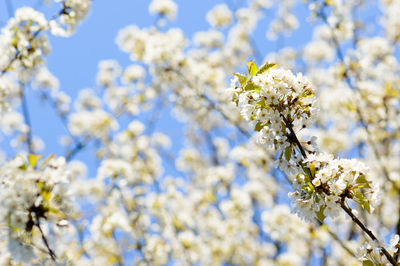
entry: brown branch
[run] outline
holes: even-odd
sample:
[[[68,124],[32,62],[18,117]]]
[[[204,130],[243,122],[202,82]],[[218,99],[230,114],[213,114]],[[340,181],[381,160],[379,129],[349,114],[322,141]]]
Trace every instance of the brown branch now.
[[[353,214],[351,209],[345,205],[344,200],[340,201],[341,207],[351,218],[373,241],[377,241],[379,244],[381,250],[388,260],[392,265],[398,265],[395,260],[387,250],[382,246],[381,246],[379,241],[375,235],[373,234],[371,230],[370,230]]]
[[[54,252],[50,247],[48,243],[47,239],[44,234],[40,225],[40,221],[38,216],[36,213],[36,225],[40,232],[42,240],[47,249],[50,256],[52,260],[52,261],[56,262],[56,256]]]
[[[340,203],[340,206],[361,229],[373,240],[378,242],[379,246],[383,253],[391,264],[393,265],[397,265],[396,261],[395,260],[390,254],[380,243],[375,235],[362,223],[360,219],[359,219],[353,214],[351,209],[345,205],[344,201],[344,197]],[[288,119],[287,119],[281,114],[282,117],[285,123],[291,134],[291,136],[300,150],[304,158],[306,158],[306,154],[293,129],[291,124]]]

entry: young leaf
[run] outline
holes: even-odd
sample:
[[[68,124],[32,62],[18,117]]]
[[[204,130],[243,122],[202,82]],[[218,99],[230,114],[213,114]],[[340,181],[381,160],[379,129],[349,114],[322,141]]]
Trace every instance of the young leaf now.
[[[370,188],[370,186],[371,182],[367,180],[365,175],[359,175],[356,180],[355,182],[359,185],[358,187],[366,188]]]
[[[267,62],[261,66],[258,70],[256,74],[261,74],[268,70],[269,68],[273,68],[277,66],[277,63],[269,63]]]
[[[353,193],[356,201],[361,205],[361,207],[365,209],[369,212],[370,212],[370,203],[366,197],[362,194],[362,192],[357,189],[353,189]]]
[[[247,80],[247,77],[245,76],[243,76],[239,74],[235,73],[234,75],[238,77],[239,83],[240,83],[242,87],[246,84]]]
[[[362,265],[365,266],[374,266],[375,264],[370,260],[364,260],[366,261],[362,261]]]
[[[248,74],[249,72],[250,76],[254,76],[257,72],[257,67],[253,59],[253,61],[248,62],[247,64],[248,70]]]
[[[291,157],[292,153],[292,148],[293,147],[290,146],[286,147],[285,152],[285,157],[287,161],[289,161]]]
[[[315,162],[313,162],[309,164],[310,174],[311,172],[311,177],[315,177]]]
[[[254,129],[255,131],[259,132],[263,127],[264,126],[260,120],[255,126]]]
[[[39,181],[35,183],[39,189],[39,190],[44,202],[47,204],[51,196],[51,190],[44,182],[40,181]]]
[[[28,158],[29,165],[33,167],[34,169],[38,161],[43,156],[41,155],[30,154],[29,153]]]
[[[255,87],[254,83],[250,82],[248,82],[244,88],[245,91],[251,91],[255,89]]]

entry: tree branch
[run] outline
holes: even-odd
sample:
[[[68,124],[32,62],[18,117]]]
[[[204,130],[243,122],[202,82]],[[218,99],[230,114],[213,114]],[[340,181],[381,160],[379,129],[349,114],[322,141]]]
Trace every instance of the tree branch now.
[[[28,147],[28,151],[31,155],[34,151],[33,152],[32,138],[33,140],[32,133],[32,127],[30,117],[27,100],[26,98],[25,91],[25,84],[21,84],[20,97],[21,99],[22,111],[24,119],[24,121],[28,128],[28,130],[26,133],[26,142]]]
[[[39,231],[41,235],[42,240],[47,249],[50,256],[52,260],[52,261],[56,262],[56,256],[54,252],[50,247],[42,229],[40,225],[40,222],[39,217],[36,213],[36,225],[39,230]]]
[[[380,246],[380,248],[388,260],[392,265],[397,265],[396,261],[394,259],[386,249],[382,246],[381,246],[379,241],[376,236],[372,233],[372,231],[367,228],[352,212],[352,210],[348,207],[346,206],[344,200],[342,200],[340,204],[341,204],[341,207],[351,218],[373,241],[377,241]]]

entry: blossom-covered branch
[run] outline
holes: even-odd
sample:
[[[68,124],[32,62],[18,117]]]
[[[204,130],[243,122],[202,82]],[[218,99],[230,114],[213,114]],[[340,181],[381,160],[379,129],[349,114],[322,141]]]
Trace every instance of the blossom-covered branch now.
[[[320,153],[316,149],[306,150],[299,140],[295,132],[310,126],[316,109],[314,97],[315,93],[310,84],[301,74],[293,75],[290,71],[276,68],[276,64],[267,63],[258,68],[254,62],[248,62],[248,75],[236,74],[232,81],[230,90],[232,94],[232,99],[241,109],[242,116],[253,124],[255,131],[258,131],[258,139],[259,143],[273,148],[280,153],[279,160],[280,168],[293,178],[293,184],[295,191],[289,194],[293,201],[295,212],[305,220],[310,221],[314,218],[318,218],[322,221],[328,216],[334,218],[338,216],[341,207],[366,234],[370,236],[373,241],[378,241],[375,236],[351,211],[345,204],[346,199],[354,199],[365,211],[372,212],[378,201],[378,190],[368,178],[366,166],[356,160],[336,159],[331,155]],[[389,262],[396,265],[392,255],[380,244],[378,244]],[[306,144],[312,144],[312,140],[307,140]]]

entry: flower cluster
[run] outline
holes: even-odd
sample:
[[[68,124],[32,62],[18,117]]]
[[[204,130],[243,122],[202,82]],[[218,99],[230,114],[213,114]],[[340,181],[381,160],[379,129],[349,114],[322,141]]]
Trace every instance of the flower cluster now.
[[[370,241],[363,244],[357,249],[359,257],[359,260],[362,261],[363,265],[382,265],[387,264],[387,260],[386,259],[383,255],[381,251],[381,249],[378,242],[376,241]],[[398,254],[399,243],[399,239],[400,239],[399,235],[396,234],[391,237],[389,245],[387,245],[387,250],[391,253],[396,254],[394,255]]]
[[[77,25],[86,17],[88,13],[91,6],[91,0],[62,0],[63,8],[60,14],[58,20],[54,19],[50,20],[49,23],[50,29],[53,35],[67,37],[74,33]],[[55,1],[60,2],[60,0]]]
[[[35,243],[35,236],[39,233],[43,234],[40,228],[42,222],[46,221],[53,225],[66,226],[68,223],[67,219],[71,210],[70,197],[68,188],[69,178],[69,173],[66,169],[65,160],[63,157],[57,158],[51,156],[38,165],[39,156],[35,155],[29,155],[27,159],[22,156],[18,156],[0,167],[0,199],[2,203],[2,207],[0,211],[0,224],[6,225],[8,229],[7,236],[9,239],[9,252],[15,254],[15,258],[22,262],[28,262],[36,256],[32,244],[41,246],[41,243]]]
[[[171,29],[164,33],[160,32],[153,28],[140,30],[136,25],[130,25],[119,31],[116,42],[122,50],[129,53],[132,60],[140,60],[148,64],[154,63],[173,62],[180,62],[184,56],[183,53],[183,49],[185,48],[186,42],[183,32],[179,29]]]
[[[0,38],[0,48],[2,52],[0,56],[0,69],[3,71],[16,67],[16,64],[20,64],[26,68],[31,68],[43,62],[43,58],[42,57],[50,52],[50,48],[47,37],[43,35],[38,36],[40,32],[48,28],[48,24],[43,14],[29,7],[25,7],[16,10],[15,17],[11,18],[3,29]]]
[[[307,159],[303,161],[303,166],[304,172],[297,175],[294,182],[295,192],[289,194],[293,201],[294,205],[294,211],[306,220],[310,221],[314,218],[318,218],[321,220],[328,216],[334,218],[340,214],[341,203],[347,198],[353,199],[364,209],[369,212],[372,212],[379,202],[379,192],[378,187],[373,185],[371,181],[367,179],[368,168],[358,160],[336,159],[331,155],[325,154],[310,154]]]
[[[196,32],[189,38],[177,23],[167,24],[177,16],[176,0],[147,0],[149,13],[155,15],[154,26],[132,25],[120,30],[116,44],[135,61],[128,65],[113,59],[99,61],[94,87],[69,94],[59,89],[64,87],[44,64],[49,46],[45,35],[69,36],[88,12],[93,0],[46,0],[42,3],[61,7],[50,19],[30,8],[22,8],[4,25],[0,38],[0,141],[0,201],[0,265],[40,264],[109,265],[163,265],[167,264],[198,265],[300,265],[310,263],[333,265],[397,265],[399,257],[400,147],[399,63],[396,55],[400,38],[397,12],[400,0],[381,0],[381,12],[363,12],[381,15],[380,23],[366,25],[365,15],[354,21],[359,6],[376,8],[375,1],[308,0],[313,17],[322,19],[324,23],[317,23],[310,43],[298,43],[303,49],[281,48],[278,42],[276,52],[264,54],[268,47],[256,47],[259,30],[267,31],[267,39],[280,38],[298,28],[305,29],[302,18],[298,17],[298,0],[251,0],[216,3],[204,18],[212,28]],[[35,118],[39,111],[34,96],[48,103],[64,126],[66,135],[61,141],[66,161],[81,157],[84,161],[65,164],[64,159],[52,157],[42,162],[36,154],[45,144],[39,137],[43,131]],[[248,73],[235,75],[228,97],[226,92],[227,78],[249,57],[275,62],[279,60],[281,69],[268,63],[258,68],[252,61],[248,65]],[[12,149],[32,154],[6,159]],[[363,161],[341,159],[334,155],[355,156],[356,152]],[[306,70],[307,78],[289,71],[282,68]],[[340,219],[339,213],[348,214],[351,219]],[[142,12],[143,5],[136,5],[135,11]],[[381,241],[390,239],[390,234],[396,234],[388,244]],[[98,160],[96,164],[91,163],[90,154]],[[315,113],[317,101],[321,109]],[[288,192],[293,203],[289,207]],[[378,190],[385,196],[380,200]],[[282,171],[275,170],[277,163]]]
[[[168,17],[168,19],[173,20],[175,19],[177,11],[177,6],[175,2],[171,0],[153,0],[149,6],[149,9],[150,13],[155,14],[160,14],[160,15]]]
[[[384,13],[382,17],[382,24],[384,25],[386,33],[388,37],[388,39],[398,42],[400,38],[399,26],[400,24],[400,19],[396,11],[400,6],[400,1],[396,0],[394,1],[383,1],[383,5],[382,9]]]
[[[224,4],[216,5],[213,9],[208,12],[207,16],[207,20],[211,26],[216,27],[225,27],[232,23],[233,17],[232,13],[228,6]]]
[[[249,73],[246,77],[237,73],[231,83],[230,91],[232,92],[233,100],[241,109],[241,114],[246,120],[250,121],[255,125],[254,129],[258,132],[258,140],[260,144],[265,144],[273,147],[278,150],[283,150],[290,145],[289,139],[293,138],[295,132],[310,125],[313,114],[316,110],[314,96],[315,92],[311,87],[310,83],[301,73],[296,75],[287,70],[275,68],[276,64],[264,64],[259,70],[253,62],[248,62],[248,69]]]
[[[265,64],[259,70],[253,62],[248,62],[248,76],[236,74],[230,89],[233,96],[233,100],[241,109],[241,115],[255,125],[254,129],[258,132],[258,142],[272,147],[280,152],[279,163],[282,170],[291,178],[292,174],[296,176],[293,181],[295,191],[289,194],[294,203],[294,210],[299,216],[308,221],[318,218],[322,221],[328,216],[334,218],[338,216],[346,198],[353,199],[364,209],[371,212],[378,203],[378,190],[367,177],[368,169],[360,162],[356,160],[336,159],[331,155],[319,153],[315,149],[310,151],[305,146],[297,137],[296,132],[309,126],[314,114],[315,108],[314,91],[311,87],[310,82],[300,74],[296,76],[289,71],[274,68],[275,64]],[[307,143],[312,145],[314,140]]]
[[[98,138],[105,138],[108,132],[118,129],[119,126],[116,120],[108,113],[101,109],[95,109],[93,110],[82,110],[75,113],[71,114],[69,118],[68,125],[72,135],[79,136],[77,135],[86,136],[92,136]]]

